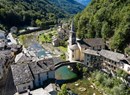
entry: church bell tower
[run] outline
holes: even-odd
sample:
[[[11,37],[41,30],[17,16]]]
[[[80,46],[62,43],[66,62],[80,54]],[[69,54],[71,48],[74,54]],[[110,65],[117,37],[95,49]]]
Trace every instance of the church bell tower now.
[[[69,45],[73,45],[76,44],[76,34],[74,28],[74,22],[72,21],[71,25],[71,29],[69,33]]]

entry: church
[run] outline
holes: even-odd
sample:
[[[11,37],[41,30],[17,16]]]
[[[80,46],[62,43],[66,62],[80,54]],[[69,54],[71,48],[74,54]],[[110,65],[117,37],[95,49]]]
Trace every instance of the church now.
[[[83,39],[79,39],[76,37],[76,33],[74,29],[74,25],[72,21],[71,25],[71,29],[69,33],[68,48],[68,50],[66,54],[66,60],[73,61],[83,61],[84,59],[84,52],[86,49],[90,49],[94,50],[99,51],[102,49],[105,49],[105,44],[102,38],[97,38]]]

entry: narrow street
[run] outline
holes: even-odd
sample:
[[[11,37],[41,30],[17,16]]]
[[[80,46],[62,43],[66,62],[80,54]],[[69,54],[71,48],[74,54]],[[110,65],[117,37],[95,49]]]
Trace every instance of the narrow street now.
[[[9,70],[6,81],[5,85],[2,90],[2,94],[1,92],[0,94],[5,95],[14,95],[14,94],[16,91],[16,89],[13,82],[13,78],[12,73],[10,68]]]

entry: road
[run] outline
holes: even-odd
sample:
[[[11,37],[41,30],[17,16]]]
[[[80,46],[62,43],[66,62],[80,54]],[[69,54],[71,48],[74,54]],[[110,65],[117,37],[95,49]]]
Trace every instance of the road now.
[[[11,69],[9,69],[9,70],[6,81],[5,85],[2,90],[2,94],[1,92],[0,94],[5,95],[14,95],[14,94],[16,91],[16,89],[13,82],[13,77],[12,76]]]

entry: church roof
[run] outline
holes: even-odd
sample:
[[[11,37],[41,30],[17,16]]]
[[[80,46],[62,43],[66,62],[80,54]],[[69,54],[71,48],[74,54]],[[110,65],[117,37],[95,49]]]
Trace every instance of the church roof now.
[[[83,39],[84,42],[90,46],[94,46],[105,45],[105,44],[102,38],[92,38],[88,39]]]
[[[77,40],[77,44],[78,42],[82,48],[89,48],[90,46],[82,40]]]
[[[72,50],[78,49],[79,48],[77,44],[73,44],[75,45],[71,45],[70,48]]]

